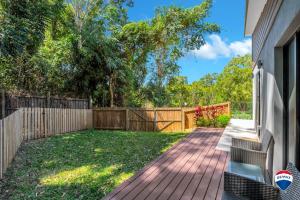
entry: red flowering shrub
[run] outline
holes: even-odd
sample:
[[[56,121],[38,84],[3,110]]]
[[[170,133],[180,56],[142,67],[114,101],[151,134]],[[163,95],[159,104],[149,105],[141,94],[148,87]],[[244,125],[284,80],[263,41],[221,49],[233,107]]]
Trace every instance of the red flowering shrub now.
[[[197,106],[195,110],[195,118],[198,119],[202,117],[203,117],[203,112],[201,107],[199,106]]]
[[[201,127],[222,127],[224,126],[224,123],[220,123],[219,122],[219,116],[226,116],[224,115],[225,111],[225,106],[221,105],[214,106],[213,104],[213,106],[201,107],[200,106],[196,107],[195,112],[195,120],[197,125]],[[220,124],[221,124],[223,125],[221,126]]]

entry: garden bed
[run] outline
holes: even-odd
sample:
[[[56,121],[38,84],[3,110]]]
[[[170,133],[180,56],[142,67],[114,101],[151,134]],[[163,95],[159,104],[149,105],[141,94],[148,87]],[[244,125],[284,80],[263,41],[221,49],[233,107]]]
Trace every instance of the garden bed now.
[[[182,138],[188,133],[171,133],[135,132],[113,131],[85,131],[83,132],[62,135],[30,142],[22,145],[11,167],[6,174],[4,179],[0,183],[0,199],[100,199],[110,192],[122,182],[130,177],[137,171],[161,154]]]

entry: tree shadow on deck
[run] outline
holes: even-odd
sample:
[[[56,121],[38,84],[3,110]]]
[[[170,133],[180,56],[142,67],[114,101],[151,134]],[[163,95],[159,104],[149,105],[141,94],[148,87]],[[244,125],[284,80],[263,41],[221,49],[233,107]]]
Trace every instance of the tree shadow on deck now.
[[[228,153],[219,151],[215,149],[221,134],[222,130],[211,129],[211,133],[201,129],[195,132],[190,139],[182,142],[185,145],[178,149],[177,152],[171,152],[164,153],[165,157],[158,161],[153,165],[143,171],[139,174],[123,184],[106,198],[116,200],[122,199],[126,200],[137,199],[167,199],[171,197],[171,199],[179,199],[183,196],[187,199],[192,199],[194,194],[198,192],[198,197],[205,197],[214,199],[218,197],[220,189],[222,191],[221,179],[224,169]]]

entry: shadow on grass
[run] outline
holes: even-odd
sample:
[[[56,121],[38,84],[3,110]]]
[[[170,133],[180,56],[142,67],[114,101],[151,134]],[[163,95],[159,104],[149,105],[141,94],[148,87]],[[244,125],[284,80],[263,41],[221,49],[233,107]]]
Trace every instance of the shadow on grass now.
[[[158,156],[186,134],[182,133],[146,133],[115,131],[90,131],[68,134],[30,142],[23,145],[17,155],[12,167],[8,170],[4,179],[0,183],[0,199],[100,199],[110,192],[123,181],[127,179],[144,166]]]

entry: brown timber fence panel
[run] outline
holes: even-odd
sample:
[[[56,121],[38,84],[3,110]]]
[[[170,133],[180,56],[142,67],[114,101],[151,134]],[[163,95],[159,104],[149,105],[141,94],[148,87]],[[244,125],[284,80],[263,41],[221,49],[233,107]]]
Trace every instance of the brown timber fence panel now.
[[[99,109],[94,109],[93,114],[94,128],[99,129],[110,129],[119,130],[142,131],[163,131],[170,132],[179,131],[183,130],[182,123],[182,108],[166,108],[146,109],[124,108],[101,108]]]
[[[156,109],[156,130],[159,131],[170,132],[183,131],[184,129],[184,127],[182,125],[182,109],[180,108],[170,108],[164,109],[158,108],[160,109]]]
[[[183,130],[196,128],[195,112],[196,108],[99,108],[93,110],[93,120],[94,128],[98,129],[117,130],[144,131],[157,131],[172,132],[183,131]],[[217,110],[217,115],[223,114],[230,115],[230,103],[224,103],[211,106],[207,106],[201,107],[205,116],[209,117],[212,109]]]
[[[168,132],[181,131],[182,129],[182,125],[181,121],[182,115],[181,108],[156,108],[154,109],[127,109],[127,113],[128,119],[126,119],[127,123],[128,123],[127,128],[128,126],[127,130],[136,131],[163,131]]]
[[[103,108],[101,109],[94,109],[93,112],[93,124],[94,128],[99,129],[106,129],[119,130],[126,129],[126,109],[118,108]]]
[[[86,109],[70,109],[48,108],[23,108],[23,124],[24,122],[23,130],[24,140],[27,140],[43,138],[58,134],[66,133],[71,132],[83,130],[92,128],[92,110]]]
[[[183,121],[185,129],[192,129],[196,127],[195,112],[195,108],[191,109],[186,109],[182,112],[184,112],[184,123]]]
[[[127,112],[127,118],[128,116],[127,123],[127,130],[136,131],[155,131],[157,127],[157,124],[155,120],[155,116],[157,112],[155,109],[128,109]]]
[[[20,110],[1,120],[0,121],[0,180],[6,171],[9,165],[13,159],[15,155],[23,140],[22,133],[23,124],[22,121],[22,111]]]
[[[15,112],[0,121],[0,180],[13,159],[20,145],[23,141],[38,139],[48,137],[54,135],[77,131],[93,128],[92,121],[92,110],[88,109],[70,109],[48,108],[21,108]]]

